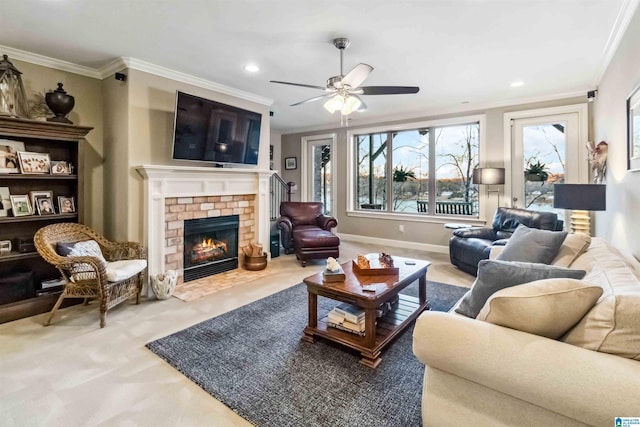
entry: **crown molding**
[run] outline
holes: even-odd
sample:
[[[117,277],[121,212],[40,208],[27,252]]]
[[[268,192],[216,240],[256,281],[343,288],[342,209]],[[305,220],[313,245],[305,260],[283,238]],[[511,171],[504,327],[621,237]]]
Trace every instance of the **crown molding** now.
[[[98,69],[88,67],[30,52],[6,46],[0,45],[0,50],[10,58],[88,77],[102,80],[123,69],[128,68],[137,70],[211,90],[263,105],[269,106],[273,105],[273,100],[211,81],[133,58],[121,57],[110,62]]]
[[[602,60],[595,74],[593,83],[594,87],[598,86],[603,76],[620,44],[622,38],[627,29],[630,22],[640,2],[640,0],[623,0],[619,11],[603,51]]]
[[[101,78],[99,71],[93,68],[88,67],[42,55],[6,46],[0,45],[0,49],[3,53],[8,55],[10,59],[14,59],[59,70],[97,79]]]
[[[269,106],[273,105],[273,100],[208,80],[160,66],[134,58],[128,57],[122,57],[108,64],[99,70],[103,79],[110,75],[125,68],[133,69],[184,83],[211,90],[238,98],[264,105]]]

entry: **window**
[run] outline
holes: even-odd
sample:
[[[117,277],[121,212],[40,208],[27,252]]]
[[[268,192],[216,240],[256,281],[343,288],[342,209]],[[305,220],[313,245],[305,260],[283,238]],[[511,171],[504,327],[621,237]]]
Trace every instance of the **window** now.
[[[356,134],[353,139],[355,144],[356,160],[355,170],[357,174],[355,194],[355,209],[430,215],[449,215],[478,216],[478,189],[471,181],[473,169],[478,165],[480,122],[475,122],[441,126],[428,126],[411,129]]]

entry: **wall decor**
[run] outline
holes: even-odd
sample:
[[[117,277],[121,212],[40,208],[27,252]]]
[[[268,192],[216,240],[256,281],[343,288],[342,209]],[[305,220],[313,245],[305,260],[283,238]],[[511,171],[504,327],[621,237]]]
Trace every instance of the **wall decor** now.
[[[15,217],[31,215],[32,213],[31,205],[29,199],[27,195],[10,195],[11,205],[13,210],[13,214]]]
[[[587,147],[589,154],[589,162],[591,170],[592,183],[597,184],[605,184],[606,182],[607,159],[608,151],[608,144],[604,141],[600,141],[597,145],[592,141],[587,142]]]
[[[9,187],[0,187],[0,217],[7,217],[11,209],[11,204]]]
[[[74,200],[74,197],[70,197],[58,196],[58,204],[59,212],[60,214],[69,213],[75,213],[76,211]]]
[[[288,170],[295,170],[297,167],[297,158],[295,157],[287,157],[289,158],[285,158],[285,169]]]
[[[20,173],[19,166],[18,152],[25,150],[24,142],[5,139],[0,139],[0,173]]]
[[[18,154],[22,174],[46,174],[50,173],[50,159],[48,153],[42,153],[19,151]]]
[[[627,150],[628,154],[627,169],[634,171],[640,170],[640,84],[633,91],[627,100]]]

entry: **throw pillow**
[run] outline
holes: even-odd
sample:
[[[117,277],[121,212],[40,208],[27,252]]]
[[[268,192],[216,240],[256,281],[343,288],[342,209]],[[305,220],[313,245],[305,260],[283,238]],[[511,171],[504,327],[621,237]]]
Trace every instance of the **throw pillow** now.
[[[468,317],[475,318],[491,295],[502,289],[532,281],[553,278],[567,278],[580,279],[587,273],[583,270],[576,270],[568,269],[536,263],[512,262],[497,260],[482,260],[478,265],[478,276],[471,289],[464,295],[455,311]]]
[[[576,233],[572,234],[568,234],[551,264],[560,267],[569,268],[578,257],[587,251],[591,242],[591,236],[585,234]]]
[[[71,257],[78,256],[90,256],[98,258],[106,266],[107,262],[102,253],[99,244],[94,240],[89,240],[73,243],[56,243],[56,252],[62,256],[67,256]],[[96,277],[94,269],[90,264],[84,263],[79,263],[75,264],[71,272],[72,274],[71,281],[83,280],[89,280]]]
[[[550,264],[556,256],[567,235],[567,231],[552,231],[529,228],[523,225],[519,225],[505,246],[504,251],[496,258],[499,260]]]
[[[553,339],[558,339],[572,327],[592,308],[603,292],[600,286],[573,279],[556,278],[536,281],[515,286],[498,291],[491,296],[475,319]]]

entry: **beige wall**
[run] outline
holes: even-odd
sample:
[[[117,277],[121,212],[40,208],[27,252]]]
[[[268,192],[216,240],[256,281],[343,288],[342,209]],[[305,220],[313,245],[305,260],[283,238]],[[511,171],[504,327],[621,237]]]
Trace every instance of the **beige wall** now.
[[[94,128],[87,136],[82,148],[83,157],[83,169],[84,191],[82,198],[84,213],[84,223],[103,233],[105,226],[105,218],[103,198],[104,166],[103,121],[102,117],[103,107],[100,81],[96,79],[16,60],[10,59],[21,72],[27,96],[31,101],[37,92],[44,93],[57,88],[57,83],[62,82],[68,94],[75,97],[75,106],[68,118],[76,125],[88,126]]]
[[[106,78],[101,82],[104,110],[103,120],[104,124],[105,167],[104,194],[105,206],[104,210],[105,220],[105,233],[113,239],[118,240],[127,240],[127,216],[124,212],[121,200],[128,200],[128,175],[122,172],[120,165],[128,164],[129,124],[129,85],[125,82],[115,80],[113,75]]]
[[[347,131],[374,126],[354,126],[304,133],[287,134],[282,136],[281,158],[290,157],[297,157],[300,165],[301,147],[301,137],[335,132],[337,136],[336,152],[334,156],[338,179],[337,206],[338,231],[340,233],[394,240],[401,240],[431,245],[446,246],[451,235],[450,230],[444,229],[441,219],[436,222],[413,222],[400,219],[375,219],[352,216],[347,216],[346,212],[348,204],[346,183],[347,169],[347,151],[349,147],[347,136]],[[411,122],[434,120],[460,116],[485,114],[486,148],[486,156],[479,161],[483,166],[504,167],[504,135],[503,122],[504,114],[509,112],[574,104],[586,102],[586,92],[584,97],[572,98],[482,110],[470,111],[462,113],[417,118],[385,123],[377,123],[375,127]],[[283,180],[301,183],[300,168],[293,170],[281,170]],[[481,192],[481,208],[488,206],[481,213],[481,219],[491,220],[496,207],[482,202],[486,193]],[[404,227],[404,233],[398,231],[401,223]],[[505,205],[507,201],[501,198],[501,204]],[[294,199],[298,200],[299,193],[294,195]]]
[[[144,164],[165,165],[202,166],[212,167],[211,163],[172,160],[173,126],[176,90],[257,112],[262,114],[259,161],[258,168],[269,169],[269,146],[270,126],[269,107],[232,96],[190,85],[137,70],[126,69],[129,101],[128,112],[128,156],[127,161],[115,166],[116,173],[127,177],[126,197],[120,197],[119,193],[106,195],[112,199],[117,212],[125,213],[126,225],[118,225],[117,232],[121,235],[124,231],[127,239],[140,241],[144,240],[144,181],[135,168]]]
[[[607,212],[596,213],[596,235],[603,237],[624,251],[640,259],[640,223],[638,219],[640,210],[640,172],[627,172],[626,100],[634,88],[640,84],[640,69],[638,60],[640,53],[640,9],[638,9],[631,21],[628,28],[599,85],[593,108],[594,141],[598,142],[603,140],[608,143],[607,202]]]

